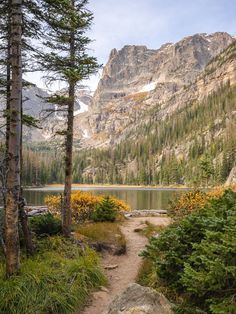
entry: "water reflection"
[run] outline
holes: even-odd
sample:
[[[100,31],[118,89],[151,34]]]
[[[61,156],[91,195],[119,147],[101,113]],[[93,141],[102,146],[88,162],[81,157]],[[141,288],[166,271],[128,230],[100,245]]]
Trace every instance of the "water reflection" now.
[[[176,194],[182,193],[186,190],[181,189],[177,190],[165,189],[153,189],[131,188],[106,188],[102,187],[98,188],[88,187],[84,187],[79,190],[85,190],[90,192],[96,195],[111,195],[126,201],[132,209],[165,209],[168,205],[171,200],[176,196]],[[29,205],[43,205],[44,203],[45,196],[50,195],[57,195],[63,193],[63,187],[50,187],[48,188],[38,189],[34,189],[25,191],[25,196]],[[77,190],[76,188],[73,190]]]

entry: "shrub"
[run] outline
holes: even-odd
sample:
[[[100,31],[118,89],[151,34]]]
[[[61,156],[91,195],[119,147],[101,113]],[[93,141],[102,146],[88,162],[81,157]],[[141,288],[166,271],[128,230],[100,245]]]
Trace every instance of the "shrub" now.
[[[172,201],[170,203],[169,209],[169,213],[174,219],[175,220],[181,219],[187,215],[192,213],[194,211],[202,208],[209,202],[213,199],[215,199],[219,198],[223,196],[226,190],[231,190],[235,192],[236,192],[236,184],[231,184],[228,186],[219,186],[207,192],[196,190],[185,193],[177,197]]]
[[[41,249],[36,256],[22,261],[21,272],[22,273],[5,281],[4,274],[4,264],[0,262],[0,313],[14,314],[19,313],[30,314],[34,313],[41,314],[49,313],[70,314],[82,309],[91,290],[105,284],[105,279],[100,270],[98,257],[94,251],[86,249],[83,253],[79,247],[70,241],[57,236],[41,240],[38,247]]]
[[[50,236],[59,234],[60,232],[61,234],[61,221],[59,218],[55,217],[50,213],[47,214],[38,216],[30,218],[30,225],[31,229],[36,235],[41,237],[50,235]]]
[[[191,213],[195,210],[203,207],[208,201],[208,197],[206,193],[196,190],[195,191],[191,191],[186,193],[184,193],[177,198],[170,202],[169,212],[174,219],[180,219],[187,215]]]
[[[92,215],[92,220],[96,222],[114,222],[116,218],[117,213],[116,206],[114,202],[110,197],[107,197],[103,199],[103,200],[96,208]]]
[[[107,197],[103,196],[96,196],[91,193],[87,192],[79,191],[72,193],[71,200],[72,212],[72,216],[74,220],[78,222],[87,220],[91,219],[92,214],[98,205],[102,203],[102,201]],[[49,211],[55,214],[60,214],[61,210],[61,196],[48,196],[45,198],[45,202],[49,209]],[[129,206],[123,201],[112,197],[109,198],[114,202],[116,210],[125,211],[130,210]]]
[[[226,190],[221,198],[213,198],[202,208],[185,217],[184,219],[172,225],[159,235],[159,239],[152,238],[149,245],[144,253],[153,263],[158,279],[158,284],[170,288],[174,294],[180,295],[185,301],[176,308],[177,313],[213,313],[211,314],[235,313],[236,305],[236,239],[235,235],[236,225],[236,193],[231,190]]]

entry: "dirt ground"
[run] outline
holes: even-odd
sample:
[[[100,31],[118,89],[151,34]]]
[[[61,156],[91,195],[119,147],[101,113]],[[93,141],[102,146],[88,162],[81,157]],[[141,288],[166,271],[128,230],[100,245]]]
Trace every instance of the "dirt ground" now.
[[[147,239],[139,233],[133,231],[146,221],[148,221],[155,225],[166,226],[170,223],[170,219],[166,217],[141,217],[137,218],[131,218],[121,225],[121,232],[125,235],[127,243],[127,254],[119,256],[114,256],[107,254],[102,258],[102,266],[104,267],[104,271],[108,279],[109,286],[99,291],[94,293],[90,303],[88,305],[83,313],[76,313],[79,314],[101,314],[105,313],[111,301],[124,290],[126,289],[129,284],[135,282],[138,272],[142,262],[142,258],[138,255],[144,248],[147,243]],[[118,265],[118,267],[110,270],[106,269],[106,266],[115,266]]]

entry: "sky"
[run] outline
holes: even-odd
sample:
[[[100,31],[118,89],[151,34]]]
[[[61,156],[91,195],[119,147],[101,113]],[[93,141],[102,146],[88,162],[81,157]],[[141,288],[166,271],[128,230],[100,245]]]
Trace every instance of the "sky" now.
[[[120,49],[125,45],[145,45],[149,48],[157,49],[163,44],[169,42],[175,43],[184,37],[198,33],[212,33],[218,31],[224,31],[236,36],[236,0],[90,0],[89,9],[94,13],[94,19],[92,27],[88,35],[93,41],[90,48],[91,55],[96,56],[99,63],[105,65],[108,59],[110,52],[113,48]],[[42,73],[34,73],[34,75],[28,75],[27,79],[36,84],[40,87],[45,88],[45,84],[41,78]],[[87,83],[93,91],[94,90],[101,75],[101,71],[96,77],[92,77]],[[60,89],[60,86],[55,87]]]

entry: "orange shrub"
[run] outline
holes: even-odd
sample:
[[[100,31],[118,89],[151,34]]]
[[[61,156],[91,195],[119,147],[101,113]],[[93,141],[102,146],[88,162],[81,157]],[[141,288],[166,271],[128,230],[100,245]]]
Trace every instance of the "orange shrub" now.
[[[236,192],[236,184],[234,183],[231,184],[226,186],[220,186],[216,187],[211,191],[210,191],[206,194],[210,197],[208,198],[217,198],[221,197],[224,193],[226,189],[230,189],[235,192]]]
[[[195,210],[203,207],[208,201],[208,197],[206,193],[196,190],[198,191],[191,191],[183,194],[170,203],[170,207],[169,210],[171,214],[174,218],[181,218]]]
[[[216,187],[212,190],[207,192],[203,192],[198,190],[188,192],[183,194],[179,197],[178,197],[173,201],[170,204],[169,212],[173,217],[175,219],[180,219],[185,216],[189,214],[193,211],[197,209],[201,209],[202,208],[212,199],[221,197],[224,193],[226,189],[231,189],[236,192],[236,184],[232,184],[228,186],[220,186]]]
[[[91,215],[95,209],[97,205],[99,205],[103,200],[105,196],[97,196],[92,194],[88,192],[77,191],[72,193],[71,200],[72,216],[75,221],[84,221],[90,219]],[[61,196],[48,196],[45,198],[45,202],[48,207],[49,211],[54,214],[60,214],[61,210]],[[125,202],[114,197],[111,197],[116,206],[117,211],[129,211],[130,209],[128,205]]]

